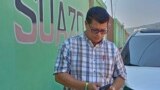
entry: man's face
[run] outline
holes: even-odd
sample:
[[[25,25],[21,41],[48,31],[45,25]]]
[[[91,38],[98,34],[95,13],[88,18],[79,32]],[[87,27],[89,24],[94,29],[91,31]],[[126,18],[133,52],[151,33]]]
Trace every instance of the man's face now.
[[[97,22],[98,21],[92,20],[92,23],[90,24],[86,23],[87,33],[88,38],[92,41],[93,44],[96,44],[100,42],[103,38],[106,33],[107,35],[107,22],[103,23],[102,24]]]

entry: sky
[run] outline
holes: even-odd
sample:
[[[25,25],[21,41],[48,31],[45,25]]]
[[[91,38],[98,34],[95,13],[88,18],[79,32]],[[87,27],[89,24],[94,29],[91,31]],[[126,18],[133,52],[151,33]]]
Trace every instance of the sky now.
[[[151,24],[153,23],[160,22],[160,0],[112,0],[112,4],[113,8],[113,17],[118,19],[123,25],[124,23],[124,27],[126,28],[135,27],[143,25]],[[110,2],[111,0],[102,0],[106,3],[107,7],[107,11],[111,14],[109,15],[112,15],[111,12],[111,4]]]

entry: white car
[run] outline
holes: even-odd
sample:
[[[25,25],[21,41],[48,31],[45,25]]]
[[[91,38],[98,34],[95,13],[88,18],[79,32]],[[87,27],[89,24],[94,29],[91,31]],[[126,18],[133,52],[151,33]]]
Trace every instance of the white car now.
[[[124,90],[160,90],[160,30],[140,30],[142,31],[138,31],[131,35],[126,44],[122,50],[121,54],[125,64],[127,72],[127,80],[125,85]]]

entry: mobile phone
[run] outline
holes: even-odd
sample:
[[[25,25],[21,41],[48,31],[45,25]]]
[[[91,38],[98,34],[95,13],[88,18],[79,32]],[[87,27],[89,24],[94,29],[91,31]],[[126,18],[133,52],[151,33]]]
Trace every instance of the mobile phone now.
[[[104,86],[103,86],[98,89],[100,90],[108,90],[111,85],[109,84]]]

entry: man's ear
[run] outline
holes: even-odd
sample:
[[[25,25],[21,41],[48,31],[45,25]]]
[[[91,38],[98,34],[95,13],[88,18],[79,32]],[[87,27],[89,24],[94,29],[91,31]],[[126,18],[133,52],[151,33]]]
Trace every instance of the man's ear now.
[[[87,30],[87,24],[88,24],[86,20],[85,21],[85,27]]]
[[[85,21],[85,26],[87,26],[87,24],[88,24],[86,20]]]
[[[87,24],[87,21],[85,19],[85,24]]]

